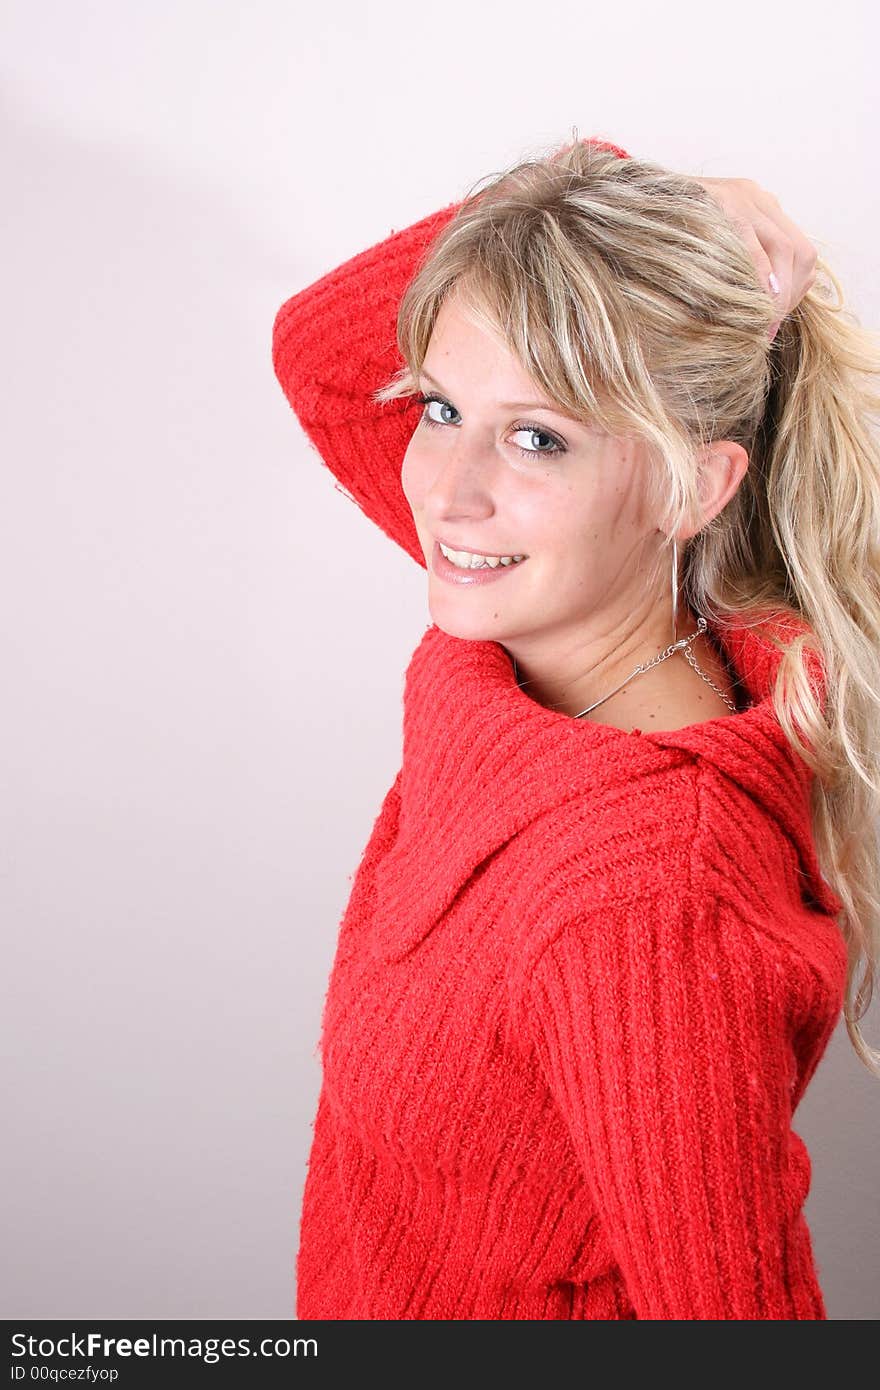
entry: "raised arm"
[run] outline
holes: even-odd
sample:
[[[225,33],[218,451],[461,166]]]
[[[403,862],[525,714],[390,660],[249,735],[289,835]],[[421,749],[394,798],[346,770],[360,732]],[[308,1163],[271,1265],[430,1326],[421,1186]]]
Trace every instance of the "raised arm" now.
[[[365,514],[424,567],[424,557],[400,479],[402,461],[418,416],[409,398],[378,404],[369,398],[403,363],[395,341],[398,305],[426,247],[452,217],[459,204],[455,203],[426,217],[357,255],[286,301],[275,318],[272,343],[273,364],[279,382],[302,427],[327,466]]]
[[[272,358],[276,376],[301,426],[329,469],[365,514],[425,568],[425,561],[400,478],[403,457],[420,414],[409,397],[377,405],[370,396],[404,364],[396,344],[396,320],[400,300],[428,246],[455,214],[459,201],[427,216],[350,259],[286,301],[275,316],[272,339]],[[593,137],[590,142],[627,157],[620,147]]]

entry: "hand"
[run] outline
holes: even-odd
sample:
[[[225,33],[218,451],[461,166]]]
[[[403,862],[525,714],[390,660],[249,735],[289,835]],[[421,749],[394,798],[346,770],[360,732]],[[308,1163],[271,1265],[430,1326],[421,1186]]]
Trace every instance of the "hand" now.
[[[743,238],[762,280],[777,300],[779,319],[770,327],[769,338],[774,338],[782,320],[792,311],[816,281],[818,253],[812,243],[782,210],[775,196],[749,178],[718,178],[694,176],[724,210]]]

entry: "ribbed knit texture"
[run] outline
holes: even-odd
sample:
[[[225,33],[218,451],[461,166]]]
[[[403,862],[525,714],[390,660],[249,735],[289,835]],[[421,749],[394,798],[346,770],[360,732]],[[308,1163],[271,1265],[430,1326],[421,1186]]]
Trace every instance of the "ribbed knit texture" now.
[[[297,1267],[297,1317],[336,1319],[823,1319],[826,1312],[803,1206],[810,1187],[811,1160],[792,1118],[841,1014],[847,951],[834,920],[842,905],[820,873],[810,828],[810,772],[788,746],[769,697],[779,656],[759,627],[712,634],[738,682],[743,712],[673,731],[631,733],[543,708],[517,687],[509,656],[498,642],[456,639],[430,624],[412,656],[405,678],[402,759],[354,876],[324,1003],[320,1042],[322,1080],[302,1206]],[[419,414],[404,402],[373,406],[368,396],[400,363],[395,344],[396,305],[426,246],[456,204],[358,255],[288,301],[276,317],[272,354],[278,378],[307,436],[364,513],[424,566],[399,474],[402,457]]]

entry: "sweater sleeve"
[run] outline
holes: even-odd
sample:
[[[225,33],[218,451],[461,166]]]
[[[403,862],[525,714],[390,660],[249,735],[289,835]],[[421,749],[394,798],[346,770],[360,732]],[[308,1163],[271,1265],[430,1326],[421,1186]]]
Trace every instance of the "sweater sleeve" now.
[[[452,204],[361,252],[285,302],[276,315],[272,338],[273,367],[287,400],[325,464],[366,515],[424,567],[425,561],[400,477],[403,458],[419,416],[411,397],[376,404],[370,396],[404,364],[395,340],[398,304],[428,245],[452,217],[459,204]]]
[[[378,404],[370,396],[404,364],[396,340],[397,313],[402,296],[429,247],[462,204],[455,201],[349,259],[288,299],[276,313],[272,335],[272,362],[277,379],[302,428],[328,468],[362,511],[424,568],[426,564],[401,482],[402,459],[420,415],[412,396]],[[603,139],[591,136],[585,141],[627,158],[626,150]]]
[[[667,880],[654,894],[579,914],[552,933],[527,973],[526,1018],[553,1096],[562,1114],[639,1319],[823,1319],[827,1316],[802,1207],[810,1186],[811,1164],[805,1144],[791,1128],[794,1067],[783,964],[764,936],[719,896],[694,905]]]

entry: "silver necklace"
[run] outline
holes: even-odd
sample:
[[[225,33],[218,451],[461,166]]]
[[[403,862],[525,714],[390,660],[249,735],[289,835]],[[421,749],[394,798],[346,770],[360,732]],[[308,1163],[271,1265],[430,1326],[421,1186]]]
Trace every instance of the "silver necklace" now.
[[[678,651],[683,651],[686,659],[693,668],[720,697],[731,710],[736,713],[736,705],[699,667],[690,649],[690,644],[707,629],[707,620],[700,615],[697,619],[697,630],[688,637],[672,643],[663,651],[648,661],[640,665],[606,695],[573,717],[581,718],[603,703],[634,677],[652,668]],[[513,662],[515,678],[519,686],[519,679],[515,658]]]

